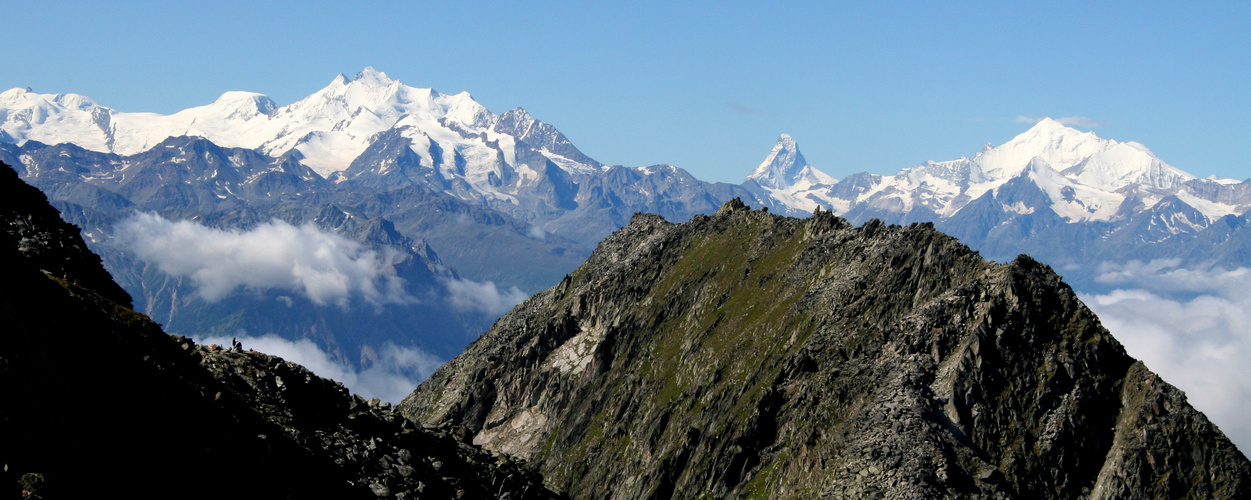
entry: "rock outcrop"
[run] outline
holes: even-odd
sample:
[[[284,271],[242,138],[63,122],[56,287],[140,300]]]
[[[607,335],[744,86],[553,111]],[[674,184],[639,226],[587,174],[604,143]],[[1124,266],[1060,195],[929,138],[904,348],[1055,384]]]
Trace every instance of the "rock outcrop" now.
[[[0,238],[6,252],[14,249],[26,266],[37,269],[75,285],[91,290],[112,301],[128,308],[132,306],[131,298],[112,278],[102,265],[100,257],[91,252],[79,233],[79,228],[63,221],[57,210],[50,206],[46,196],[37,189],[20,180],[14,170],[0,162],[0,199]],[[6,265],[17,265],[15,260]]]
[[[39,192],[22,183],[8,166],[0,165],[0,292],[0,444],[5,498],[95,498],[107,493],[130,498],[552,498],[540,476],[513,459],[473,447],[444,432],[420,428],[376,401],[367,402],[348,393],[341,384],[319,378],[300,366],[261,353],[214,349],[163,333],[159,325],[128,307],[129,301],[87,249],[76,227],[62,222]]]
[[[550,487],[576,498],[842,498],[1029,497],[1052,498],[1235,498],[1247,496],[1251,467],[1244,455],[1176,390],[1131,358],[1050,268],[1023,255],[1007,265],[992,263],[928,225],[888,226],[874,220],[856,228],[824,211],[802,220],[750,210],[735,199],[714,214],[675,225],[653,215],[639,215],[601,244],[587,262],[555,287],[528,299],[399,404],[400,412],[421,423],[461,426],[476,444],[530,461],[540,469]]]

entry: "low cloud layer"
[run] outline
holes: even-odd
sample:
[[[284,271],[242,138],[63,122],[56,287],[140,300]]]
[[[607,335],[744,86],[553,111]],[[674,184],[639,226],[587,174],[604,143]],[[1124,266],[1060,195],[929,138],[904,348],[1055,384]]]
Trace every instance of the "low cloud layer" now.
[[[447,293],[446,300],[454,307],[463,311],[484,313],[490,316],[499,316],[509,311],[515,306],[526,299],[528,295],[516,287],[500,288],[492,282],[477,282],[469,280],[455,279],[449,279],[442,281]]]
[[[238,338],[245,348],[277,356],[305,367],[318,376],[342,382],[350,391],[367,399],[376,397],[382,400],[395,404],[412,392],[427,377],[445,361],[418,349],[398,346],[386,343],[378,354],[378,361],[363,370],[356,370],[335,361],[314,343],[307,339],[292,341],[273,335],[266,335],[259,337],[244,336]],[[230,346],[231,337],[206,337],[195,339],[197,343]]]
[[[1104,265],[1096,281],[1118,288],[1106,294],[1082,295],[1082,299],[1100,318],[1105,327],[1125,346],[1130,355],[1141,360],[1168,382],[1185,391],[1192,404],[1204,413],[1243,450],[1251,449],[1251,422],[1245,418],[1251,413],[1251,372],[1245,368],[1251,359],[1251,286],[1251,269],[1182,269],[1175,260],[1157,260],[1145,263],[1136,261],[1121,265]]]
[[[397,256],[394,252],[379,253],[355,242],[308,224],[299,227],[277,220],[262,224],[248,231],[214,229],[189,221],[170,221],[155,214],[139,213],[121,222],[115,228],[115,238],[121,247],[171,275],[191,278],[203,300],[214,302],[241,287],[260,290],[283,289],[305,295],[315,303],[345,306],[355,297],[373,304],[404,303],[414,300],[403,290],[403,280],[396,275],[393,264]]]

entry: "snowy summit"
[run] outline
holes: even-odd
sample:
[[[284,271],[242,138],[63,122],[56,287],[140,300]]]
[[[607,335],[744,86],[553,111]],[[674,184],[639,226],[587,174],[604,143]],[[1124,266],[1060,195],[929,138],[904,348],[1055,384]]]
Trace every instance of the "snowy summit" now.
[[[935,220],[952,216],[982,195],[1000,196],[1000,190],[1011,182],[1015,191],[1022,182],[1033,186],[1047,198],[1046,206],[1026,207],[1019,201],[1008,203],[1008,210],[1025,213],[1047,208],[1069,222],[1114,220],[1151,207],[1172,194],[1210,219],[1245,212],[1250,201],[1215,194],[1233,181],[1221,180],[1202,180],[1162,161],[1146,147],[1136,142],[1118,142],[1072,128],[1046,117],[1001,146],[988,146],[972,157],[940,162],[930,162],[903,169],[894,175],[856,174],[839,182],[807,165],[792,138],[784,134],[766,158],[747,178],[749,190],[754,181],[760,195],[768,195],[789,212],[810,212],[819,206],[839,214],[874,214],[885,219]],[[1134,206],[1122,206],[1129,200]]]

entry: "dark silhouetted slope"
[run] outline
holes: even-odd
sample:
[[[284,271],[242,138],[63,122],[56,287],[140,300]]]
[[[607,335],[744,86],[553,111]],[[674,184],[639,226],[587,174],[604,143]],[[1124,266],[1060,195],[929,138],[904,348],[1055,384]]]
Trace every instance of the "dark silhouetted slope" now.
[[[107,494],[130,498],[370,498],[385,497],[430,498],[476,497],[545,498],[553,495],[541,487],[541,478],[508,458],[487,453],[442,434],[420,429],[382,404],[350,395],[341,384],[319,378],[304,368],[261,353],[213,350],[164,333],[156,323],[127,307],[128,300],[85,246],[76,228],[61,221],[38,192],[23,183],[4,165],[0,188],[5,195],[0,220],[0,321],[4,326],[0,349],[0,460],[3,464],[4,497],[57,498],[96,498]]]

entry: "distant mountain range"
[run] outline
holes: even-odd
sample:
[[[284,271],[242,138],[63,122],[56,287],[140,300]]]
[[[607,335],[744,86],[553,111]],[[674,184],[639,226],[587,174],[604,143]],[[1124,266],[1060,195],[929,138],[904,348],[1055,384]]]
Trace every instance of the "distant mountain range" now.
[[[863,173],[836,180],[807,164],[792,138],[783,135],[766,160],[750,175],[744,186],[756,195],[758,202],[796,215],[822,207],[859,224],[875,218],[891,224],[928,221],[991,258],[1005,261],[1020,253],[1028,253],[1075,274],[1069,279],[1087,285],[1094,269],[1081,267],[1083,263],[1176,257],[1191,265],[1251,265],[1246,213],[1251,206],[1251,180],[1200,178],[1163,162],[1142,144],[1101,139],[1092,132],[1081,132],[1045,118],[1028,130],[1000,146],[988,145],[973,157],[913,166],[891,176]]]
[[[410,325],[419,323],[431,332],[420,346],[445,358],[454,354],[520,295],[546,289],[576,267],[598,242],[639,212],[657,213],[676,223],[712,211],[733,198],[786,215],[803,215],[820,208],[859,224],[874,218],[892,225],[928,221],[992,259],[1007,261],[1024,252],[1053,265],[1078,287],[1096,287],[1094,262],[1168,258],[1193,266],[1251,266],[1250,181],[1199,178],[1167,164],[1139,143],[1110,141],[1045,119],[1004,145],[988,146],[972,157],[912,166],[892,176],[862,173],[837,180],[807,163],[794,140],[785,135],[742,185],[703,182],[675,166],[624,167],[604,164],[583,154],[561,132],[519,108],[495,115],[464,93],[452,95],[406,86],[369,67],[352,78],[339,75],[325,88],[291,105],[279,106],[262,94],[230,91],[211,104],[168,115],[119,112],[75,94],[48,95],[19,88],[0,93],[0,159],[46,193],[67,219],[84,228],[92,246],[142,309],[176,333],[247,331],[317,339],[348,362],[365,364],[384,341],[411,342]],[[275,220],[341,235],[389,259],[381,268],[404,284],[409,304],[356,301],[336,309],[282,290],[243,286],[216,302],[195,296],[200,283],[142,256],[116,237],[118,223],[150,211],[169,221],[188,221],[220,231],[249,231]],[[495,294],[473,308],[449,299],[453,289]]]
[[[433,90],[406,86],[369,67],[351,79],[340,75],[325,88],[293,104],[279,107],[262,94],[229,91],[212,104],[168,115],[117,112],[79,95],[42,95],[18,88],[0,94],[0,142],[19,144],[35,141],[47,144],[71,143],[89,151],[128,157],[146,152],[177,136],[201,137],[223,148],[244,149],[306,167],[332,184],[347,183],[380,191],[421,186],[471,204],[496,210],[531,225],[536,236],[555,232],[590,246],[626,222],[634,211],[656,211],[681,218],[714,210],[728,197],[749,196],[738,187],[700,183],[684,171],[668,166],[628,168],[606,166],[582,154],[557,128],[537,120],[520,107],[497,116],[473,100],[467,92],[448,97]],[[314,190],[322,183],[300,174]]]
[[[566,250],[584,257],[590,247],[638,211],[659,213],[677,221],[711,211],[732,197],[792,215],[806,214],[819,207],[858,223],[874,218],[890,223],[930,221],[993,258],[1010,258],[1026,249],[1056,263],[1179,255],[1193,239],[1245,242],[1245,215],[1251,204],[1251,185],[1247,181],[1199,178],[1165,163],[1140,143],[1111,141],[1045,119],[1005,144],[987,147],[971,157],[912,166],[892,176],[864,173],[837,180],[807,163],[794,140],[784,134],[762,164],[740,186],[701,182],[676,166],[611,167],[586,156],[554,127],[518,108],[498,115],[480,105],[467,93],[452,95],[406,86],[369,67],[351,79],[340,75],[325,88],[291,105],[279,106],[262,94],[229,91],[213,103],[169,115],[118,112],[75,94],[48,95],[17,88],[0,94],[0,142],[71,143],[89,151],[128,157],[145,153],[172,137],[199,136],[218,146],[250,150],[265,157],[286,159],[286,170],[305,184],[290,192],[325,191],[326,185],[346,183],[383,193],[417,185],[475,207],[504,214],[538,240],[553,234],[571,241]],[[432,244],[453,266],[469,275],[538,290],[559,276],[518,277],[482,267],[480,251],[461,257],[461,245],[434,237]],[[1204,263],[1248,263],[1241,242],[1218,254],[1189,258]],[[298,164],[321,177],[290,171]],[[276,194],[269,190],[256,195],[271,201]]]

